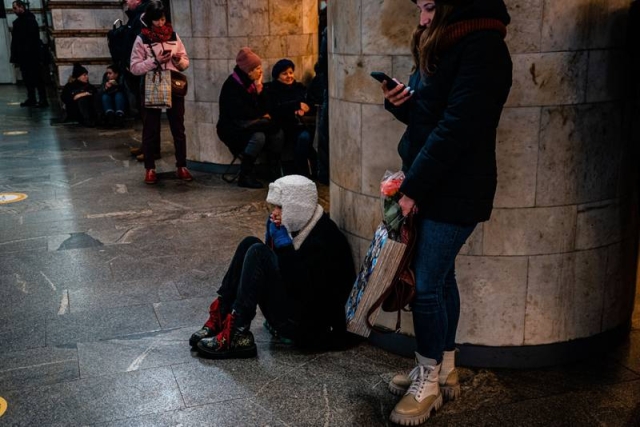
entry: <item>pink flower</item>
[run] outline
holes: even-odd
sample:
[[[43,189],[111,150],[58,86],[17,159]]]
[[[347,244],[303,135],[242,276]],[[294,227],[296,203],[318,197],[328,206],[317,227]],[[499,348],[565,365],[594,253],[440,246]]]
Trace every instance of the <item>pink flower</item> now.
[[[403,180],[403,176],[402,178],[397,178],[385,180],[381,183],[381,193],[383,196],[390,197],[394,196],[398,192]]]

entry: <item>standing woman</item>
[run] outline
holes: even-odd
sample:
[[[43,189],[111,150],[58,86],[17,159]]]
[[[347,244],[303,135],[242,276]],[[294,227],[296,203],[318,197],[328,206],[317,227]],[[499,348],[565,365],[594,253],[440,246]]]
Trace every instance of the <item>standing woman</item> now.
[[[130,70],[133,74],[141,76],[152,70],[159,68],[166,70],[183,71],[189,67],[189,59],[183,43],[166,20],[165,11],[162,2],[154,0],[149,2],[141,19],[143,26],[141,33],[136,39],[131,55]],[[155,165],[154,153],[159,152],[161,125],[160,127],[161,109],[142,107],[143,128],[142,143],[146,173],[145,178],[145,184],[155,184],[157,180]],[[174,141],[177,175],[182,180],[189,181],[193,179],[186,166],[186,141],[184,121],[185,106],[183,97],[172,96],[172,107],[166,111]]]
[[[489,219],[492,209],[497,179],[495,147],[497,126],[512,83],[512,63],[504,39],[510,18],[503,0],[412,0],[420,11],[420,21],[411,45],[415,66],[407,87],[402,84],[390,91],[383,82],[386,109],[408,126],[398,146],[406,177],[400,189],[403,195],[399,202],[404,215],[415,212],[417,237],[414,267],[417,293],[412,308],[417,343],[416,366],[408,375],[396,375],[389,384],[390,392],[404,395],[391,413],[390,421],[403,425],[418,425],[442,406],[443,399],[454,399],[459,396],[460,388],[454,361],[456,332],[460,313],[460,298],[455,276],[455,257],[478,223]]]

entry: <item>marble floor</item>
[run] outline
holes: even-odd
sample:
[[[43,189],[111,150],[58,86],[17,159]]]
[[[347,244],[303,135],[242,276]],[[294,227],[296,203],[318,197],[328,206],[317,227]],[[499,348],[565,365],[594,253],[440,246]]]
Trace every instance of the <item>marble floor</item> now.
[[[159,182],[155,187],[143,184],[144,168],[129,155],[129,147],[140,144],[140,124],[130,120],[122,130],[89,129],[57,123],[55,110],[19,108],[25,92],[17,86],[0,86],[0,193],[15,192],[28,194],[28,199],[0,206],[0,426],[385,426],[396,398],[386,391],[386,383],[397,370],[409,368],[413,361],[384,352],[361,341],[344,352],[305,353],[272,341],[257,318],[252,327],[259,346],[259,356],[252,360],[211,361],[200,358],[189,349],[188,336],[203,324],[208,307],[237,243],[245,234],[263,235],[266,190],[248,190],[224,183],[219,176],[194,172],[195,182],[186,183],[173,178],[173,148],[165,130]],[[461,369],[462,399],[447,404],[426,425],[442,426],[640,426],[640,320],[637,315],[627,342],[603,356],[568,366],[534,370]],[[328,188],[322,187],[324,203],[328,203]]]

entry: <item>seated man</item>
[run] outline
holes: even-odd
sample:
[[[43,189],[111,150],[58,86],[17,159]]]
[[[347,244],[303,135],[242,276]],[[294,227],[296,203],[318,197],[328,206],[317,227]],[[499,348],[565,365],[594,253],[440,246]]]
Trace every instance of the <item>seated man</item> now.
[[[346,238],[317,203],[317,190],[315,184],[307,178],[299,175],[290,175],[279,179],[270,185],[267,201],[275,207],[267,221],[265,243],[254,237],[246,237],[239,245],[218,291],[219,297],[211,304],[209,318],[203,328],[191,335],[190,344],[203,356],[218,359],[255,357],[257,352],[250,326],[259,306],[268,323],[267,327],[273,335],[292,340],[297,346],[320,349],[334,348],[345,342],[345,303],[356,277],[351,252]]]
[[[239,156],[241,160],[241,166],[238,182],[239,187],[254,188],[262,188],[263,184],[254,177],[254,165],[262,150],[266,148],[269,156],[269,161],[272,171],[276,170],[279,163],[283,142],[283,133],[272,123],[271,118],[267,112],[267,101],[263,88],[263,74],[261,58],[248,47],[243,47],[236,57],[236,65],[233,72],[224,83],[221,89],[219,100],[219,119],[217,123],[217,132],[220,139],[228,147],[234,156]]]

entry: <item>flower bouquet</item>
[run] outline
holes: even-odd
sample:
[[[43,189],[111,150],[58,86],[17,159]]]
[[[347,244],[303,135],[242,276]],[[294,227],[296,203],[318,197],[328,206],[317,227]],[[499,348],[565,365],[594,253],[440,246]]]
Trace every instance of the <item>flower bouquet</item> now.
[[[400,230],[405,218],[399,205],[398,202],[402,195],[399,191],[401,185],[405,177],[403,171],[395,172],[386,171],[381,182],[380,190],[381,192],[381,200],[383,217],[383,221],[387,229],[390,238],[394,240],[400,240]]]

